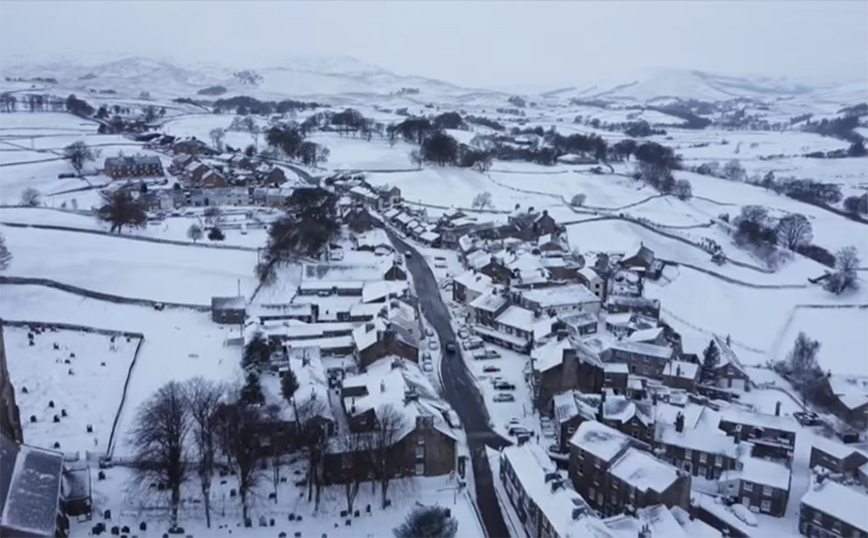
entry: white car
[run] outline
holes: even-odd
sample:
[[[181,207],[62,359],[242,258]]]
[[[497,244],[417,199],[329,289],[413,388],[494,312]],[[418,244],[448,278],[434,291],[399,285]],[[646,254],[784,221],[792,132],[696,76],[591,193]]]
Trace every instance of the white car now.
[[[433,372],[434,368],[431,362],[423,362],[422,368],[424,372]]]
[[[430,337],[434,336],[435,332],[434,331],[431,327],[427,327],[426,326],[425,331],[426,336]]]
[[[429,349],[434,350],[439,350],[439,344],[437,340],[430,340],[429,339],[428,344]]]
[[[469,333],[466,329],[462,328],[458,330],[458,335],[461,340],[466,339],[469,337]]]

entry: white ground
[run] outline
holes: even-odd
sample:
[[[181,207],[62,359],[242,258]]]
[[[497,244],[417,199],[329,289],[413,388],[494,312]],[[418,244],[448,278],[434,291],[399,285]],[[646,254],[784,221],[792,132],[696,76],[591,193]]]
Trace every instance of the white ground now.
[[[393,528],[401,524],[409,511],[420,505],[439,505],[449,508],[458,522],[458,536],[480,538],[484,535],[466,490],[456,490],[456,481],[447,477],[409,478],[391,481],[389,497],[393,505],[384,510],[378,507],[379,489],[373,495],[370,482],[362,484],[353,508],[360,511],[360,518],[351,518],[352,526],[346,526],[346,518],[340,518],[340,511],[347,509],[342,485],[323,489],[320,510],[314,512],[313,503],[308,503],[305,489],[294,485],[302,476],[294,473],[300,465],[291,465],[283,468],[280,474],[288,480],[279,484],[277,505],[266,497],[273,491],[271,469],[262,473],[262,480],[253,497],[250,514],[254,527],[243,528],[239,498],[230,496],[230,490],[238,488],[234,476],[214,477],[212,489],[212,527],[207,529],[197,481],[191,481],[183,491],[179,525],[184,527],[186,536],[225,536],[276,537],[279,532],[286,532],[289,537],[300,531],[303,536],[327,536],[331,538],[371,538],[390,535]],[[111,508],[113,518],[105,523],[109,530],[114,526],[129,526],[132,534],[145,538],[161,536],[168,528],[168,512],[165,500],[143,495],[131,487],[132,474],[127,468],[117,467],[106,471],[106,480],[100,481],[93,477],[95,514]],[[95,523],[104,519],[96,515],[93,520],[80,523],[72,522],[70,537],[87,536]],[[259,527],[260,516],[267,521],[275,519],[275,526]],[[288,521],[289,514],[302,517],[302,521]],[[142,520],[147,522],[147,531],[138,530]],[[372,509],[370,514],[365,513],[368,503]]]
[[[34,334],[33,346],[29,345],[28,328],[5,326],[4,341],[10,376],[14,381],[25,441],[35,446],[51,448],[58,442],[65,453],[79,452],[81,458],[85,457],[84,451],[103,452],[107,449],[113,421],[121,401],[124,383],[139,340],[118,336],[111,343],[111,337],[101,334],[67,330],[45,330],[40,334]],[[87,425],[94,427],[92,433],[87,433]],[[55,415],[61,419],[59,423],[52,422]],[[63,418],[61,410],[65,410],[69,416]],[[36,422],[31,422],[31,416],[36,417]],[[4,301],[8,300],[4,289]]]

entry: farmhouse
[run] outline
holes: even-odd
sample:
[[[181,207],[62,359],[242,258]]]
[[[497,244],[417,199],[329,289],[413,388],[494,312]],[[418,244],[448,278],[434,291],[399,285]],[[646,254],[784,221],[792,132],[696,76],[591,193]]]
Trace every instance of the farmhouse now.
[[[161,160],[156,156],[133,156],[129,157],[111,157],[105,159],[104,168],[104,174],[114,179],[119,179],[135,177],[149,177],[164,176]]]

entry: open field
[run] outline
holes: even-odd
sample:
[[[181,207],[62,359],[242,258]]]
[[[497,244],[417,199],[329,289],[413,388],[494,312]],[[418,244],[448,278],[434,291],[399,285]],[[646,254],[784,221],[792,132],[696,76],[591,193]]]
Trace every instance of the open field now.
[[[128,297],[170,302],[205,305],[210,304],[211,296],[230,296],[237,294],[239,281],[242,294],[249,296],[255,287],[254,266],[256,262],[256,252],[198,248],[129,240],[125,238],[40,229],[3,227],[7,245],[14,257],[6,275],[51,279],[90,290]]]

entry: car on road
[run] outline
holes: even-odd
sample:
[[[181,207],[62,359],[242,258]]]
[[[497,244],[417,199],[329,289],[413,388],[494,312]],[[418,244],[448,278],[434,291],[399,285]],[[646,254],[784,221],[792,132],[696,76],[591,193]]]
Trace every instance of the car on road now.
[[[457,349],[456,343],[450,342],[446,344],[446,350],[448,354],[452,355],[456,353]]]
[[[494,384],[494,388],[497,390],[515,390],[516,388],[517,387],[513,384],[505,381],[500,381]]]
[[[509,393],[499,393],[493,397],[493,402],[514,402],[515,398],[513,394]]]
[[[406,250],[404,254],[405,258],[409,259],[410,258],[412,257],[412,253],[410,250]]]
[[[429,349],[434,350],[439,350],[439,342],[436,340],[434,340],[433,339],[428,341],[428,345]]]
[[[820,420],[818,415],[816,413],[808,411],[798,411],[793,413],[793,417],[803,426],[814,426],[820,424]]]
[[[486,366],[483,368],[483,372],[488,373],[499,372],[500,368],[496,366],[493,366],[489,365],[491,366]]]
[[[433,372],[434,368],[433,369],[433,364],[430,362],[424,362],[422,368],[424,372]]]
[[[425,330],[425,335],[429,337],[434,336],[434,330],[430,327],[426,327]]]

